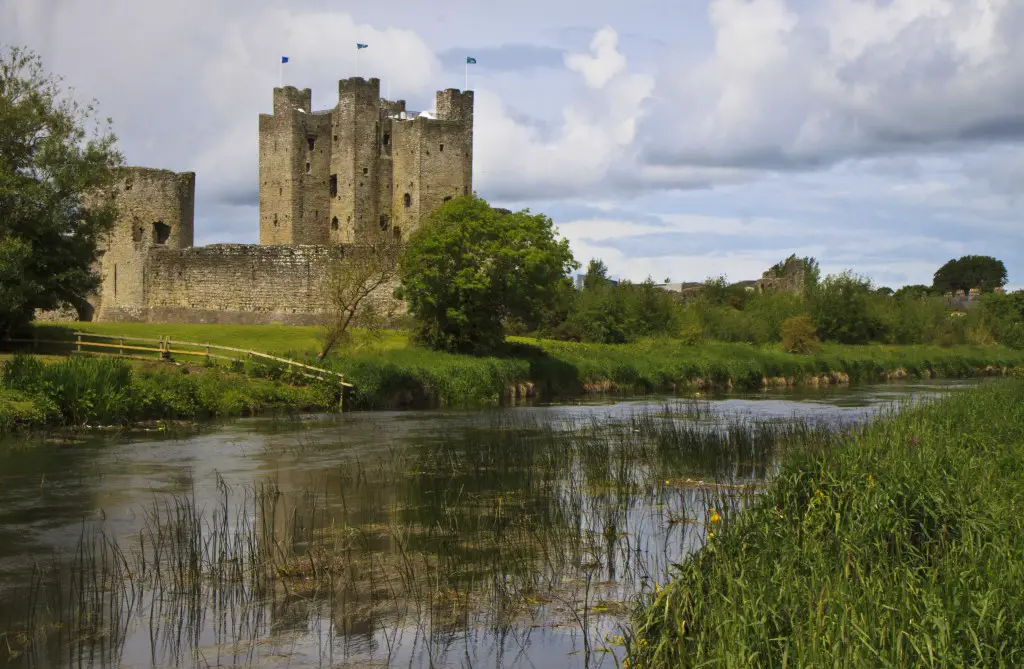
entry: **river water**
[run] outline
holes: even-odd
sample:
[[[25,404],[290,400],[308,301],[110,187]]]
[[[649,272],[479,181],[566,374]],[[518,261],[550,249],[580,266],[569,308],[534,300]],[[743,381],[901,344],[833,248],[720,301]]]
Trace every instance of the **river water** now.
[[[468,411],[435,410],[236,420],[181,434],[149,433],[81,438],[75,443],[13,443],[0,446],[0,667],[437,666],[615,667],[630,605],[706,539],[709,506],[739,508],[776,467],[775,441],[791,426],[848,426],[882,410],[966,388],[972,383],[935,381],[701,398],[661,397]]]

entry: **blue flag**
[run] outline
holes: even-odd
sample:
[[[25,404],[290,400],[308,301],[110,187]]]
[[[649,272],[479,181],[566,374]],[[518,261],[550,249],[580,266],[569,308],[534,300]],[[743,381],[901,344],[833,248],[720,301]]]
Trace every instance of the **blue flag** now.
[[[471,57],[467,57],[466,59],[466,63],[469,64],[476,64],[477,60],[475,58]]]
[[[367,44],[359,43],[357,43],[357,50],[367,48],[368,46]]]
[[[281,58],[281,62],[282,64],[290,62],[289,61],[289,57],[284,56]]]

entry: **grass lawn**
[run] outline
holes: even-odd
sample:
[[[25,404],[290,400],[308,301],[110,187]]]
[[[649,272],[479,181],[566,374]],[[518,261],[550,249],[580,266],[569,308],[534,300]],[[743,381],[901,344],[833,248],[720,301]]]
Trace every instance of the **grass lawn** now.
[[[717,342],[706,342],[694,345],[671,339],[648,340],[622,345],[590,344],[512,337],[506,353],[490,356],[455,355],[427,350],[412,345],[405,331],[385,331],[377,341],[333,354],[323,364],[344,374],[356,387],[355,405],[369,408],[402,405],[447,405],[493,403],[525,384],[550,397],[568,397],[595,390],[637,392],[671,391],[693,386],[703,387],[759,389],[765,379],[815,381],[823,375],[842,375],[855,382],[877,381],[893,375],[912,377],[964,377],[989,367],[1001,369],[1024,366],[1024,352],[997,346],[858,346],[826,344],[813,356],[783,353],[781,347]],[[155,338],[166,336],[183,341],[216,344],[306,360],[319,350],[319,328],[307,326],[261,325],[172,325],[141,323],[71,323],[39,327],[42,337],[68,336],[75,328],[91,333]]]
[[[306,351],[317,352],[320,346],[320,328],[313,326],[259,325],[226,325],[85,322],[81,323],[55,324],[62,330],[77,330],[96,334],[132,336],[146,338],[170,337],[175,340],[222,345],[274,354],[283,354],[287,352]],[[404,347],[407,343],[406,333],[389,331],[375,344],[376,348]],[[40,331],[54,326],[39,326]]]

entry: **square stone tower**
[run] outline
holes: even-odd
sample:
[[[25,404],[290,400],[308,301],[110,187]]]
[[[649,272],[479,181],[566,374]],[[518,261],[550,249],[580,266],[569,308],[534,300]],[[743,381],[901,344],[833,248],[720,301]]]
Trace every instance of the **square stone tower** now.
[[[436,93],[436,118],[406,111],[405,102],[380,99],[380,82],[375,77],[367,80],[357,77],[339,81],[339,102],[333,110],[312,112],[310,89],[275,88],[273,92],[273,114],[260,114],[259,128],[260,243],[264,245],[287,244],[357,244],[384,229],[402,238],[418,228],[421,220],[449,198],[472,193],[473,93],[450,89]]]

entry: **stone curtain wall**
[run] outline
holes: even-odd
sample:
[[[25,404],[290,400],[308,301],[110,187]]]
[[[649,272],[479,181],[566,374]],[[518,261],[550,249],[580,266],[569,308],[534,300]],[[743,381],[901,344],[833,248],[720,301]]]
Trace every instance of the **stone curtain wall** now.
[[[321,323],[326,305],[321,291],[327,268],[332,260],[344,258],[346,262],[358,262],[358,248],[342,246],[274,246],[221,244],[184,249],[152,249],[147,261],[146,309],[107,310],[104,320],[179,323],[315,325]],[[381,291],[377,299],[393,300],[393,285]]]

